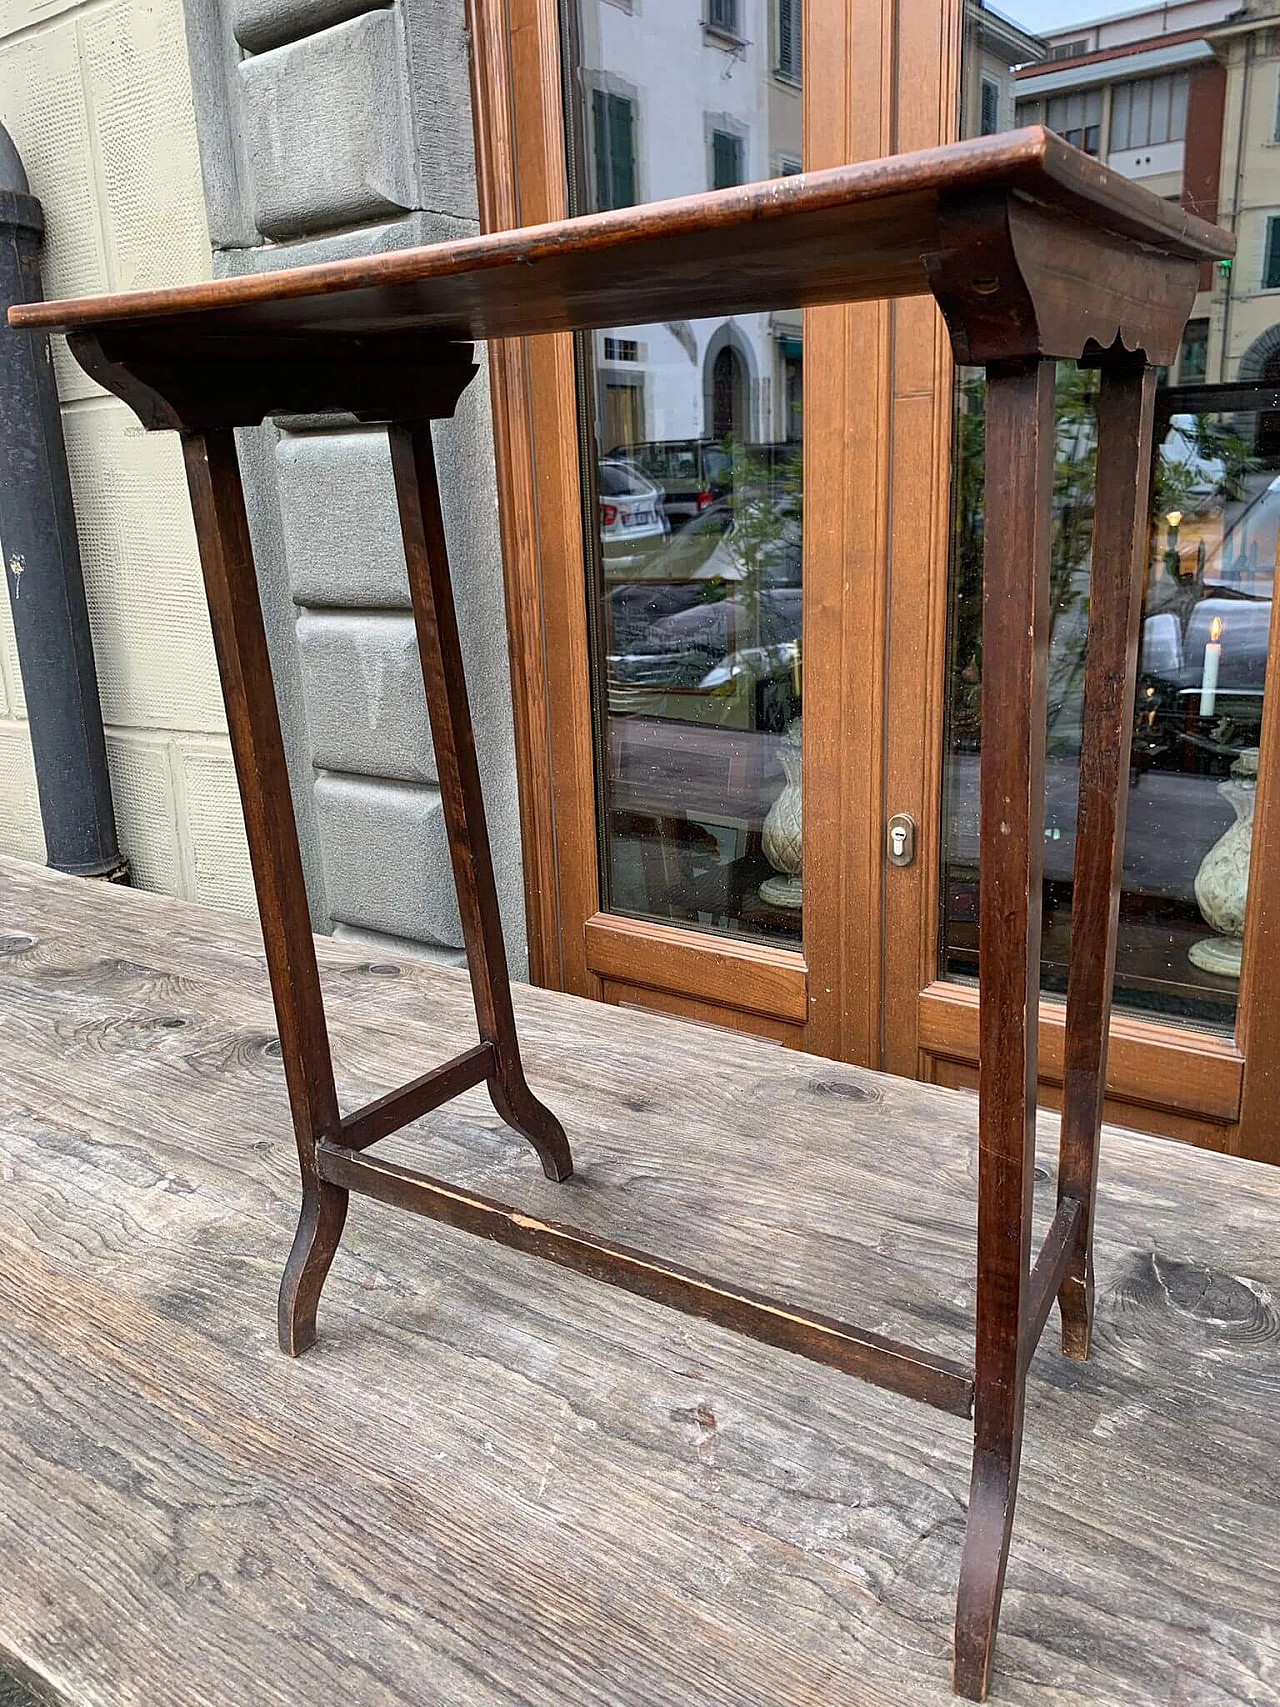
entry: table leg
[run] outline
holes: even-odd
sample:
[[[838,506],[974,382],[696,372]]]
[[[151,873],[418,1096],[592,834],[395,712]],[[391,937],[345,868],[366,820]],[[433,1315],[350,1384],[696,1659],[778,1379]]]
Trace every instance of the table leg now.
[[[957,1602],[954,1677],[955,1691],[976,1701],[985,1698],[1005,1574],[1020,1462],[1026,1368],[1022,1340],[1027,1305],[1035,1144],[1036,1058],[1042,888],[1050,510],[1054,444],[1054,361],[1035,357],[1023,363],[988,367],[986,398],[980,887],[980,1007],[978,1240],[975,1366],[975,1440],[969,1509]]]
[[[1063,1351],[1076,1359],[1088,1356],[1093,1312],[1092,1226],[1121,880],[1140,617],[1148,553],[1148,503],[1155,374],[1139,357],[1104,360],[1098,404],[1098,456],[1087,634],[1086,666],[1064,1054],[1064,1086],[1058,1182],[1059,1199],[1075,1196],[1082,1205],[1075,1250],[1059,1293]]]
[[[316,1141],[339,1136],[339,1112],[303,873],[233,432],[184,433],[184,455],[220,676],[241,797],[302,1178],[303,1202],[299,1225],[282,1280],[278,1313],[279,1338],[283,1351],[296,1356],[314,1344],[317,1301],[340,1240],[349,1194],[318,1177]]]
[[[467,958],[481,1038],[493,1045],[495,1071],[487,1086],[501,1119],[531,1142],[549,1179],[563,1180],[572,1173],[572,1157],[560,1122],[529,1089],[521,1062],[447,556],[430,421],[391,425],[389,436],[409,582],[437,768]]]

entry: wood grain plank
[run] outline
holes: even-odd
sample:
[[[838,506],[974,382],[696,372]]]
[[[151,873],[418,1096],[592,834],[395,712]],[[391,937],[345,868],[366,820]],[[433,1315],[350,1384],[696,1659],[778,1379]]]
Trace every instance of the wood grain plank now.
[[[963,1423],[555,1269],[357,1201],[329,1282],[316,1352],[296,1365],[275,1350],[272,1315],[278,1270],[294,1228],[296,1169],[261,943],[251,922],[0,862],[0,1013],[4,1018],[0,1222],[0,1647],[73,1707],[162,1700],[166,1707],[457,1704],[461,1707],[636,1707],[694,1699],[711,1707],[944,1707],[970,1439]],[[997,1698],[1020,1707],[1242,1707],[1269,1699],[1280,1664],[1274,1609],[1280,1597],[1280,1180],[1274,1170],[1108,1130],[1101,1155],[1096,1352],[1080,1367],[1042,1347],[1031,1370],[1023,1483],[996,1671]],[[530,1074],[581,1146],[582,1179],[553,1187],[476,1091],[386,1143],[387,1154],[548,1215],[572,1215],[613,1237],[733,1269],[892,1332],[908,1323],[952,1356],[971,1353],[975,1125],[972,1099],[655,1017],[517,987],[514,996]],[[385,961],[322,938],[317,944],[342,1105],[349,1108],[474,1040],[470,993],[461,972]],[[1040,1235],[1053,1213],[1056,1121],[1041,1117]]]

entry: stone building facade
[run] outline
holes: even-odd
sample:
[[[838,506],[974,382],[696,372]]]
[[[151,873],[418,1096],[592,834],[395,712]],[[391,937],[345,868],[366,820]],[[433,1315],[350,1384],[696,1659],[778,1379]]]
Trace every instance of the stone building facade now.
[[[46,214],[45,294],[65,295],[242,274],[441,240],[477,229],[466,38],[462,0],[188,0],[121,0],[53,5],[11,0],[0,9],[0,106]],[[435,957],[458,959],[461,940],[411,624],[385,434],[341,419],[283,421],[240,435],[240,451],[313,916],[318,929]],[[233,908],[252,907],[252,890],[177,444],[167,435],[145,436],[122,407],[88,382],[63,351],[56,355],[123,849],[142,885]],[[483,369],[453,420],[435,429],[450,544],[505,924],[515,966],[524,962],[519,830],[488,388]],[[0,851],[42,855],[17,663],[6,611],[0,669]]]

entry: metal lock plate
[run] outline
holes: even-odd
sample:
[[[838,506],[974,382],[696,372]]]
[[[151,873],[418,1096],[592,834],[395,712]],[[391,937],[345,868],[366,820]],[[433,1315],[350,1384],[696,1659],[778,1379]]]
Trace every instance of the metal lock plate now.
[[[896,814],[888,820],[886,835],[886,856],[891,864],[901,867],[908,866],[914,860],[916,827],[913,819],[908,814]]]

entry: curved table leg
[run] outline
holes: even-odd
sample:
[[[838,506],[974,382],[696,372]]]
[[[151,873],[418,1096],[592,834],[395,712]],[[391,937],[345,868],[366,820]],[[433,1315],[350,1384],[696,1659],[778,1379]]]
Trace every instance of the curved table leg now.
[[[349,1192],[322,1180],[304,1186],[303,1204],[298,1228],[283,1272],[278,1303],[278,1333],[280,1346],[287,1355],[298,1356],[313,1346],[316,1338],[316,1317],[320,1295],[339,1244],[348,1209]]]
[[[318,1178],[316,1142],[338,1137],[340,1121],[312,931],[233,433],[221,428],[205,434],[184,433],[184,454],[219,670],[242,803],[303,1186],[301,1219],[281,1285],[278,1313],[279,1341],[284,1352],[296,1356],[314,1344],[317,1303],[346,1217],[347,1193]]]
[[[490,1096],[500,1117],[532,1145],[548,1178],[561,1182],[573,1172],[572,1156],[561,1124],[528,1087],[519,1048],[450,575],[430,423],[392,424],[389,435],[406,562],[441,795],[480,1037],[493,1044],[497,1071],[489,1081]]]
[[[1017,1416],[1008,1420],[1005,1453],[975,1452],[957,1603],[953,1684],[957,1694],[978,1702],[986,1700],[991,1660],[995,1644],[1016,1501],[1022,1434],[1022,1389],[1017,1395]]]
[[[1149,489],[1155,373],[1143,360],[1120,352],[1100,358],[1102,374],[1098,406],[1097,482],[1087,625],[1086,666],[1064,1053],[1064,1084],[1058,1176],[1058,1198],[1075,1197],[1082,1205],[1075,1250],[1058,1295],[1064,1353],[1079,1360],[1088,1357],[1093,1317],[1093,1217],[1121,883],[1140,618],[1147,559]]]
[[[1036,1060],[1043,846],[1050,507],[1054,442],[1054,361],[1036,358],[988,368],[985,427],[987,471],[984,536],[980,897],[980,1009],[978,1239],[975,1359],[975,1442],[970,1505],[957,1602],[954,1681],[957,1692],[977,1701],[985,1698],[1004,1582],[1020,1459],[1025,1376],[1023,1327],[1027,1314],[1035,1144]]]

